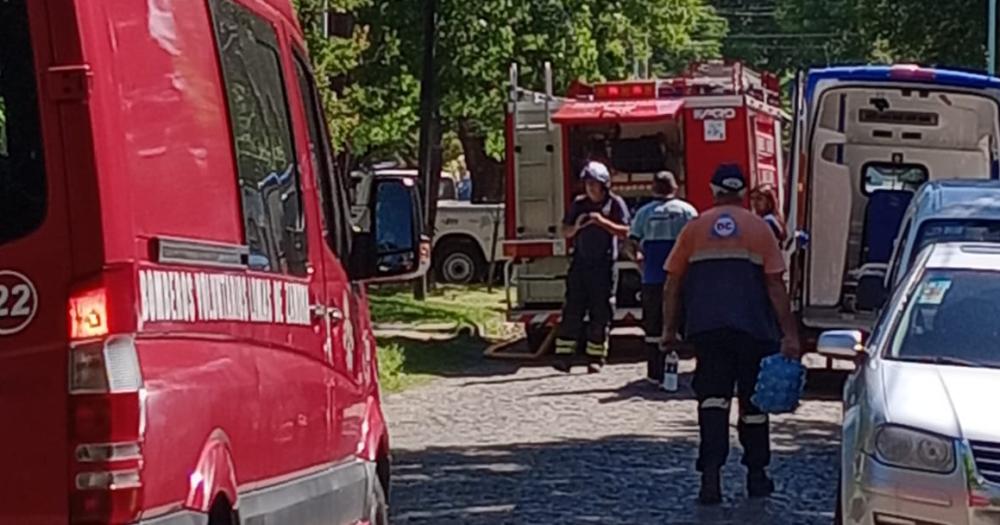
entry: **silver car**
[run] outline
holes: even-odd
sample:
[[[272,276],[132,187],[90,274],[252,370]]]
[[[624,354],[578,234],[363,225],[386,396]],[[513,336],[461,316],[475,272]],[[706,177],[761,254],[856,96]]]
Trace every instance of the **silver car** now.
[[[857,331],[824,332],[819,341],[819,353],[831,357],[855,360],[858,366],[845,385],[840,485],[837,514],[838,523],[873,525],[995,525],[1000,523],[1000,245],[972,243],[933,244],[920,253],[910,272],[892,296],[867,340]]]

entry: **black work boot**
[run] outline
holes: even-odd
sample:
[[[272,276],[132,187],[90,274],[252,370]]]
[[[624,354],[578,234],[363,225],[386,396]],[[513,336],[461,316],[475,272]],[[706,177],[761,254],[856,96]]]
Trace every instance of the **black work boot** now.
[[[587,367],[588,374],[596,374],[601,372],[605,364],[605,360],[602,358],[593,358],[589,360]]]
[[[748,472],[747,481],[747,488],[748,496],[755,499],[771,497],[775,490],[775,486],[773,481],[769,478],[764,470],[756,470]]]
[[[570,374],[572,366],[569,357],[558,357],[553,365],[554,369],[562,373]]]
[[[708,506],[717,505],[722,504],[721,478],[719,470],[708,470],[702,473],[701,486],[699,494],[699,504]]]

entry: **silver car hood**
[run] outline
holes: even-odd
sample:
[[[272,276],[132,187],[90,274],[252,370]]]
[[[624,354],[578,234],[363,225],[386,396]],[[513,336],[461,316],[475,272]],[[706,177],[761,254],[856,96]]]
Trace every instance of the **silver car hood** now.
[[[996,369],[961,367],[891,361],[882,361],[880,369],[885,403],[885,415],[887,422],[918,428],[946,436],[981,441],[1000,442],[1000,421],[998,405],[1000,398],[1000,370]]]

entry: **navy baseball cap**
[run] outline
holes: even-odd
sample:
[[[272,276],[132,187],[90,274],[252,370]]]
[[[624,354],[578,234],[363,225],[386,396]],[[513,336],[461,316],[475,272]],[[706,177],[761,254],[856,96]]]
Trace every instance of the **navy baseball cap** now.
[[[718,166],[711,180],[711,184],[718,191],[728,193],[738,193],[746,190],[746,182],[741,169],[738,165],[732,164]]]

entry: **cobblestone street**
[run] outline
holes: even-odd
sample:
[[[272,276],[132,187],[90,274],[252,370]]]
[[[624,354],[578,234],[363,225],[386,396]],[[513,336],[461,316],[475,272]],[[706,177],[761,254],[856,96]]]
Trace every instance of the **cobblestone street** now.
[[[703,509],[696,504],[697,476],[693,468],[697,444],[696,406],[687,387],[690,375],[682,375],[682,392],[671,397],[640,381],[645,365],[612,365],[599,375],[560,375],[548,368],[490,369],[491,365],[463,376],[441,379],[429,385],[387,398],[387,406],[394,456],[392,503],[393,524],[601,523],[606,524],[824,524],[832,522],[838,447],[840,405],[828,394],[825,401],[810,397],[795,415],[773,418],[772,429],[774,457],[771,470],[780,492],[766,502],[746,501],[734,426],[732,455],[726,470],[726,503],[721,508]],[[689,372],[694,363],[683,362],[682,372]]]

